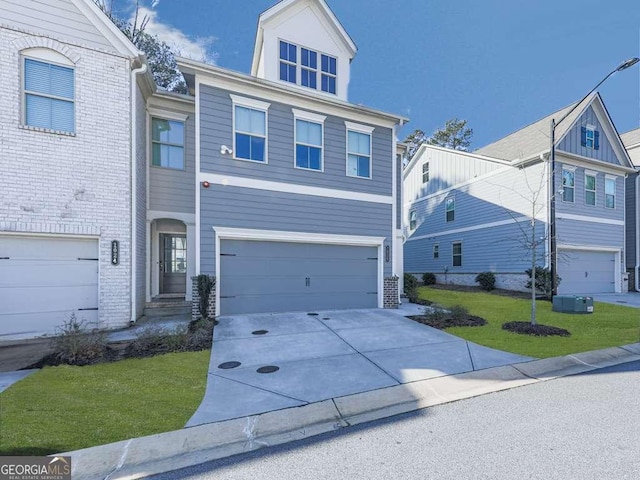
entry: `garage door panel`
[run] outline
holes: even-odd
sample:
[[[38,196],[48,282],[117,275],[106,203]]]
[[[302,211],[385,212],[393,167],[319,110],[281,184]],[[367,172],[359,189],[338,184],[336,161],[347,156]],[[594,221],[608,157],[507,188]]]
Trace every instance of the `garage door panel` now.
[[[587,294],[615,292],[615,285],[616,257],[615,252],[597,251],[558,250],[558,274],[561,279],[558,289],[559,294]]]
[[[32,237],[20,236],[8,236],[2,238],[0,242],[0,257],[8,257],[16,259],[29,259],[29,260],[58,258],[61,259],[94,258],[98,258],[98,244],[96,240],[90,239],[44,237],[36,236]]]
[[[320,309],[369,308],[377,306],[377,280],[378,270],[377,247],[367,247],[336,245],[234,240],[223,241],[221,243],[220,269],[221,273],[220,289],[221,314],[291,311],[306,311]]]
[[[39,287],[10,287],[0,289],[0,301],[3,313],[36,312],[56,311],[60,310],[69,309],[72,304],[77,308],[95,308],[97,305],[97,295],[95,285],[79,286]],[[73,299],[73,304],[70,303],[70,299]]]
[[[6,322],[6,315],[0,314],[0,338],[4,335],[27,335],[29,334],[40,335],[44,332],[51,334],[57,333],[57,327],[61,327],[69,319],[74,310],[65,310],[56,312],[51,311],[44,315],[38,312],[34,313],[11,314],[11,327]],[[85,322],[89,327],[98,325],[98,310],[91,310],[89,311],[75,311],[77,319]]]
[[[98,261],[88,263],[76,261],[50,261],[34,262],[3,260],[0,264],[0,287],[31,286],[55,285],[61,283],[65,285],[83,285],[90,284],[97,287]],[[65,273],[66,279],[60,279],[61,272]]]

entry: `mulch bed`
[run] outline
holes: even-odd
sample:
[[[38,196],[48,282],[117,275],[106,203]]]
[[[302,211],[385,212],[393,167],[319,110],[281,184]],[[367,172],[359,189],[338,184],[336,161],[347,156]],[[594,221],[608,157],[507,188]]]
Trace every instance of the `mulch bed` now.
[[[504,323],[501,329],[515,333],[527,335],[544,337],[551,336],[558,336],[567,337],[571,335],[571,334],[568,330],[556,327],[537,324],[533,325],[529,322],[517,321]]]
[[[442,330],[452,327],[476,327],[486,325],[487,321],[480,317],[470,315],[460,318],[455,318],[445,314],[438,318],[433,318],[421,315],[409,316],[407,318],[431,327]]]

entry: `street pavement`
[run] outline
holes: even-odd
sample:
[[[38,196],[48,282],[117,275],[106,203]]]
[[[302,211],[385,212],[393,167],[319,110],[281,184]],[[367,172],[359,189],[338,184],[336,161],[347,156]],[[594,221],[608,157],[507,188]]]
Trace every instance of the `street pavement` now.
[[[181,479],[253,479],[470,479],[619,480],[640,478],[640,360],[616,366],[442,405],[345,429],[296,442],[268,448],[152,477],[156,480]]]

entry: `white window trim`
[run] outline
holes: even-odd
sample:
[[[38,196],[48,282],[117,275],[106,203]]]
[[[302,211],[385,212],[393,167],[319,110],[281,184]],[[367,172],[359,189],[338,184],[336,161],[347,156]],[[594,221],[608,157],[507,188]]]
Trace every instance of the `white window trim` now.
[[[281,62],[289,66],[293,66],[295,69],[295,73],[296,81],[292,82],[288,80],[284,80],[280,78],[280,72],[279,68],[278,69],[278,77],[280,81],[297,85],[299,77],[299,63],[298,59],[301,54],[300,47],[296,44],[289,42],[285,40],[279,40],[278,43],[278,68],[280,65]],[[288,45],[292,45],[296,47],[296,59],[294,63],[288,59],[282,59],[280,56],[280,42],[286,43]]]
[[[318,65],[319,78],[318,89],[320,92],[332,95],[338,95],[338,86],[339,66],[339,62],[337,57],[326,53],[319,53],[319,61]],[[336,62],[336,74],[329,73],[322,70],[322,55],[324,55],[331,59],[334,59]],[[324,75],[330,78],[334,78],[336,82],[336,93],[322,90],[322,76]]]
[[[435,243],[433,244],[432,253],[432,259],[439,259],[439,243]]]
[[[430,180],[430,166],[428,161],[424,163],[423,162],[422,171],[422,183],[423,185],[429,182]],[[425,182],[424,177],[426,172],[427,178]]]
[[[171,111],[157,108],[153,107],[148,107],[147,111],[150,116],[154,118],[159,118],[176,121],[186,122],[189,117],[189,114]]]
[[[70,136],[75,136],[77,131],[77,116],[76,93],[77,84],[76,79],[76,67],[74,63],[59,52],[43,48],[32,49],[20,55],[20,74],[21,112],[20,127],[29,130],[60,134]],[[44,94],[37,92],[32,92],[25,90],[25,60],[28,59],[72,69],[73,74],[74,90],[74,95],[72,100],[67,98]],[[27,94],[69,102],[73,104],[73,128],[71,131],[63,130],[58,130],[30,125],[27,124],[26,97]]]
[[[172,171],[182,172],[186,171],[186,122],[185,120],[170,118],[171,114],[166,116],[162,115],[163,111],[159,110],[149,109],[149,112],[154,111],[158,113],[158,115],[149,115],[149,139],[151,148],[149,150],[149,165],[153,168],[159,168]],[[165,120],[183,123],[183,141],[182,145],[173,144],[156,141],[153,140],[153,119],[161,120]],[[181,147],[183,151],[183,168],[176,168],[153,164],[153,146],[155,142],[162,145],[177,146]],[[181,114],[176,114],[177,116]]]
[[[575,204],[575,188],[576,184],[575,179],[576,166],[562,166],[560,184],[562,191],[563,189],[562,198],[562,202],[567,203]],[[565,186],[563,182],[564,180],[564,172],[566,171],[572,173],[573,177],[573,186],[567,187],[573,189],[573,201],[565,200],[564,193]]]
[[[254,164],[261,164],[268,165],[268,110],[270,106],[270,103],[254,99],[231,94],[229,94],[232,101],[232,140],[233,150],[232,157],[234,160],[250,162]],[[263,111],[265,115],[265,133],[264,135],[265,143],[264,161],[250,159],[238,158],[236,154],[236,137],[235,114],[236,106],[246,107],[255,110]]]
[[[451,223],[455,221],[456,203],[456,201],[455,196],[449,196],[447,197],[446,197],[444,202],[445,204],[445,224],[447,223]],[[452,208],[454,218],[450,221],[447,218],[447,214],[449,210],[447,208],[447,204],[448,200],[452,200],[453,202],[453,210]]]
[[[584,191],[585,193],[584,198],[584,202],[585,206],[589,207],[593,207],[597,206],[597,172],[591,171],[584,171]],[[594,190],[587,190],[587,183],[586,181],[588,175],[595,178]],[[592,205],[587,203],[587,192],[594,192],[594,204]]]
[[[610,210],[614,210],[617,209],[617,197],[616,193],[617,187],[617,179],[618,177],[614,175],[607,174],[606,173],[605,178],[604,199],[605,197],[604,206],[604,207]],[[606,203],[607,195],[609,195],[606,190],[607,182],[608,181],[613,181],[614,187],[613,200],[614,198],[614,207],[607,207],[607,201]]]
[[[591,149],[595,149],[595,137],[596,127],[592,125],[588,124],[585,127],[586,131],[585,136],[585,147]],[[590,147],[588,144],[589,138],[587,133],[592,132],[592,136],[591,141],[592,139],[592,144]]]
[[[414,209],[409,212],[409,230],[411,231],[415,231],[417,227],[417,213]],[[411,225],[413,220],[414,226]]]
[[[300,88],[317,92],[324,95],[329,95],[333,97],[338,96],[339,85],[338,81],[339,75],[339,58],[335,55],[325,52],[297,43],[279,37],[277,40],[278,52],[278,68],[281,62],[297,67],[296,68],[296,82],[292,82],[280,79],[279,67],[277,79],[285,84],[290,85],[294,85]],[[287,60],[284,60],[280,58],[280,41],[297,47],[296,63]],[[315,69],[302,65],[302,49],[317,53],[316,64],[318,68]],[[322,55],[332,58],[336,60],[336,75],[322,71],[321,61]],[[308,86],[302,84],[302,68],[316,73],[316,88]],[[334,93],[322,90],[322,75],[326,75],[336,79],[336,92]]]
[[[451,256],[452,264],[452,268],[459,268],[463,267],[463,247],[462,249],[463,241],[461,240],[455,240],[451,242],[451,246],[452,250],[451,249],[452,258]],[[455,244],[460,244],[460,265],[454,265],[453,257],[455,256],[453,248]]]
[[[375,127],[345,121],[346,130],[345,133],[346,146],[345,167],[345,172],[347,177],[369,180],[373,179],[373,147],[372,143],[373,139],[373,132]],[[370,165],[369,172],[369,176],[367,177],[349,174],[348,161],[349,163],[349,131],[352,131],[356,133],[360,133],[369,135],[370,145],[370,152],[369,159]]]
[[[326,116],[321,115],[296,109],[292,109],[294,116],[294,144],[293,165],[295,169],[311,172],[324,173],[324,136],[325,132],[324,123]],[[297,144],[299,143],[303,145],[317,148],[319,146],[306,144],[297,141],[297,120],[299,120],[319,124],[322,129],[320,150],[321,148],[320,169],[316,170],[311,168],[301,167],[297,165]]]

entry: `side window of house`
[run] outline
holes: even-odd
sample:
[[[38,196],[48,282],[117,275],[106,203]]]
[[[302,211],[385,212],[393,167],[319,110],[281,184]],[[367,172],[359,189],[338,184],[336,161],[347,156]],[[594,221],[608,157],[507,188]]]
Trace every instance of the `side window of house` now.
[[[596,130],[594,126],[589,125],[581,127],[581,145],[590,149],[599,150],[599,131]]]
[[[327,93],[336,94],[337,68],[337,59],[331,56],[322,54],[321,57],[321,68],[322,72],[321,83],[321,90]]]
[[[562,198],[564,202],[574,203],[575,176],[575,171],[568,169],[562,169]]]
[[[297,82],[297,46],[280,40],[280,80],[296,84]]]
[[[452,264],[454,267],[458,266],[462,266],[462,242],[453,242],[452,245]]]
[[[410,230],[415,230],[417,225],[417,222],[416,211],[411,211],[410,214],[409,222],[409,226]]]
[[[430,179],[429,174],[429,162],[427,162],[423,164],[422,169],[422,180],[423,184],[426,184],[429,180]]]
[[[267,112],[270,104],[262,101],[231,95],[233,103],[233,155],[235,159],[246,160],[264,163],[267,163],[267,121],[268,123]]]
[[[330,55],[324,54],[286,41],[280,40],[279,45],[279,80],[317,90],[320,83],[320,90],[327,93],[336,94],[337,90],[337,58]],[[318,81],[319,69],[320,71],[320,78]]]
[[[596,173],[585,173],[585,204],[591,206],[596,206]]]
[[[438,259],[439,257],[439,243],[438,245],[437,243],[433,245],[433,259]]]
[[[453,222],[455,218],[455,197],[450,197],[445,200],[446,222]]]
[[[155,166],[180,170],[184,170],[185,166],[184,159],[184,143],[185,133],[184,122],[157,118],[152,118],[152,165]]]
[[[324,121],[327,117],[299,110],[293,109],[295,128],[295,167],[297,168],[318,171],[323,171],[323,145]]]
[[[24,125],[57,131],[71,133],[75,133],[75,89],[74,68],[25,57],[23,63],[24,68],[23,75],[23,106],[24,110],[23,117]]]
[[[615,177],[611,177],[607,176],[605,179],[605,207],[611,209],[615,208],[616,185],[616,181]]]
[[[347,175],[353,177],[372,179],[371,150],[372,136],[373,128],[352,124],[349,122],[345,122],[347,127]]]

